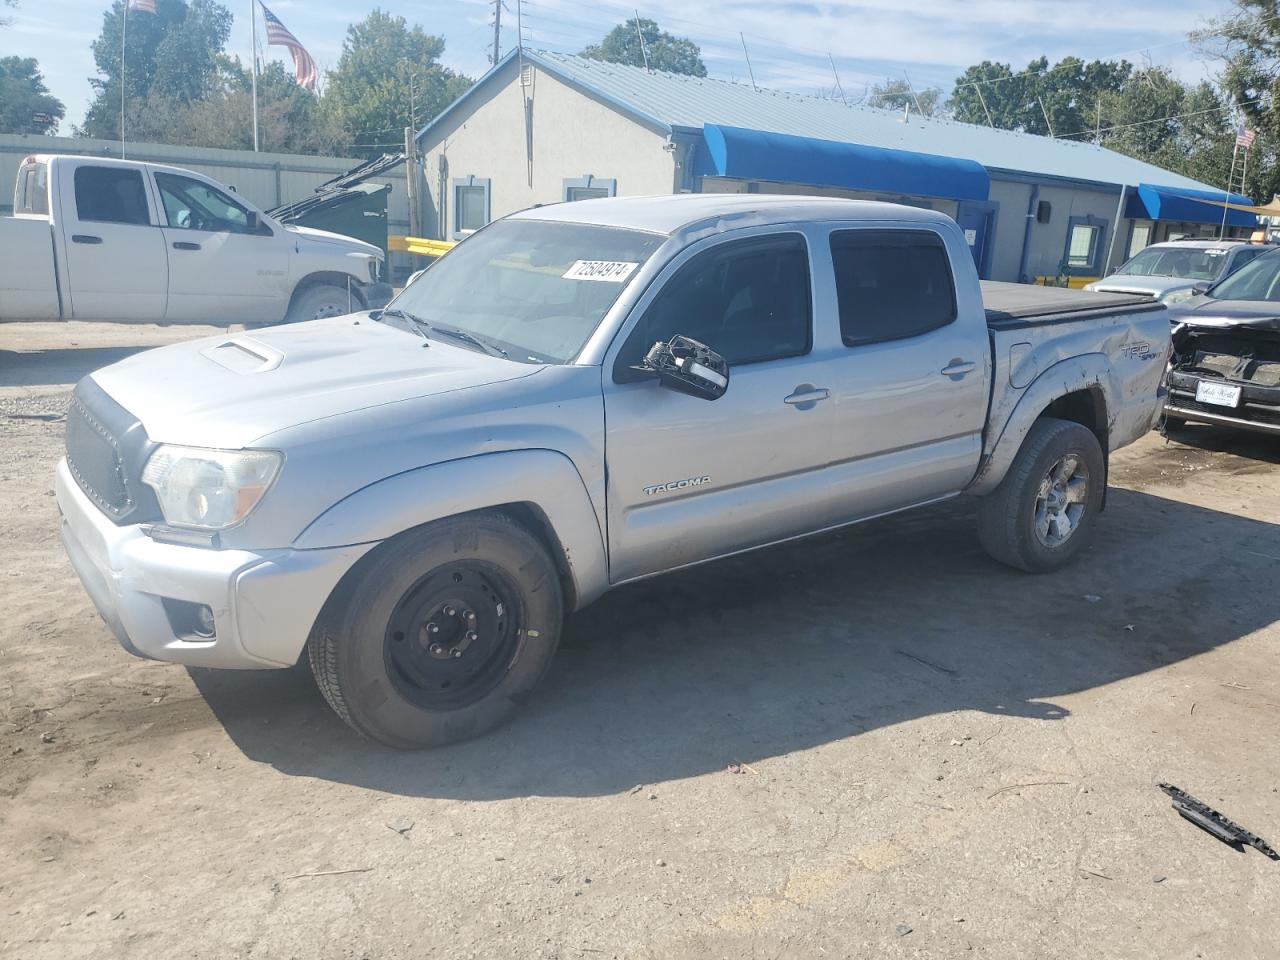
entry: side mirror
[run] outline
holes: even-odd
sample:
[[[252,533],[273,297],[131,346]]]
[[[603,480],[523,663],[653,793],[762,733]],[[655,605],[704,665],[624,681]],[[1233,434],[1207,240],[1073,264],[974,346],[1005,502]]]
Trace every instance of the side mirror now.
[[[724,395],[729,384],[729,366],[723,358],[704,344],[687,337],[676,335],[669,342],[656,342],[642,361],[641,368],[655,373],[661,385],[685,394],[707,400],[714,400]]]
[[[1194,295],[1205,295],[1212,285],[1210,282],[1201,281],[1193,285],[1192,290]]]

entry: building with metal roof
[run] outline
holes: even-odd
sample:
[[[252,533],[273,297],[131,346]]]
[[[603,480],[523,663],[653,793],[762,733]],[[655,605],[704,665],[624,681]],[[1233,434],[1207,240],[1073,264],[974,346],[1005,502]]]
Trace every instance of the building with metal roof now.
[[[682,192],[797,193],[895,201],[940,210],[961,223],[983,277],[1022,281],[1065,276],[1075,285],[1099,276],[1149,243],[1173,237],[1247,233],[1257,222],[1252,214],[1217,207],[1228,195],[1217,188],[1086,142],[1007,131],[721,80],[673,74],[557,53],[514,50],[418,134],[428,188],[422,193],[439,238],[459,238],[490,219],[534,205],[600,196]],[[1248,198],[1230,195],[1232,202],[1249,204]]]

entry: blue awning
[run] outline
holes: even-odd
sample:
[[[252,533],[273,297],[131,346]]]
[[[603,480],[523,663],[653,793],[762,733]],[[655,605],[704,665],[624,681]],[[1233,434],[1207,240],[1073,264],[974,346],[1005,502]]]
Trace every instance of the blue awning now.
[[[1255,214],[1223,207],[1218,204],[1231,203],[1251,206],[1252,202],[1248,197],[1224,192],[1168,187],[1143,183],[1129,197],[1126,212],[1127,218],[1173,221],[1218,225],[1223,222],[1223,213],[1226,208],[1226,225],[1241,227],[1256,227],[1257,221]]]
[[[710,124],[704,124],[703,135],[707,149],[699,164],[698,175],[850,189],[961,200],[987,200],[990,187],[986,168],[974,161],[907,151]]]

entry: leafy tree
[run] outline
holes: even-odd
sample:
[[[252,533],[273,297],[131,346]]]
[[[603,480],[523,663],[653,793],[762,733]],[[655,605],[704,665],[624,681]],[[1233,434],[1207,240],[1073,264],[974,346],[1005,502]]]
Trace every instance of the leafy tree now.
[[[35,58],[5,57],[0,59],[0,133],[37,134],[53,134],[66,111],[63,103],[48,92]]]
[[[599,44],[590,45],[581,52],[581,56],[593,59],[636,66],[644,66],[646,53],[650,69],[701,77],[707,76],[707,70],[701,58],[700,49],[693,41],[660,30],[656,21],[644,18],[632,18],[612,29]],[[643,35],[643,49],[639,39]]]
[[[931,87],[915,91],[905,79],[888,78],[882,83],[872,85],[866,99],[867,105],[889,109],[904,110],[909,107],[912,111],[922,112],[927,116],[935,116],[941,114],[943,93],[940,88]]]
[[[1227,96],[1246,124],[1259,134],[1249,156],[1249,179],[1246,192],[1256,199],[1266,200],[1280,193],[1280,99],[1280,25],[1273,0],[1233,0],[1234,9],[1226,16],[1210,23],[1206,29],[1192,35],[1202,53],[1223,63],[1222,84]]]
[[[987,126],[989,110],[991,126],[1043,135],[1073,136],[1096,127],[1098,99],[1103,94],[1120,90],[1133,71],[1132,65],[1125,61],[1085,61],[1070,56],[1050,67],[1047,57],[1040,57],[1016,73],[1010,65],[986,61],[970,68],[958,79],[949,104],[957,120]]]
[[[364,20],[349,27],[337,68],[329,73],[322,104],[329,121],[342,132],[342,152],[375,154],[385,145],[399,144],[405,126],[419,127],[435,117],[470,86],[473,81],[439,64],[445,45],[444,38],[427,34],[419,25],[410,28],[405,19],[375,8]]]
[[[125,82],[129,101],[147,102],[153,94],[182,103],[190,103],[204,96],[218,80],[219,60],[230,33],[232,17],[229,10],[214,0],[156,0],[156,14],[133,12],[128,18]],[[97,93],[86,114],[84,125],[77,131],[80,135],[112,139],[119,136],[121,85],[121,37],[124,26],[123,0],[116,0],[103,16],[103,28],[92,48],[100,76],[89,80]]]

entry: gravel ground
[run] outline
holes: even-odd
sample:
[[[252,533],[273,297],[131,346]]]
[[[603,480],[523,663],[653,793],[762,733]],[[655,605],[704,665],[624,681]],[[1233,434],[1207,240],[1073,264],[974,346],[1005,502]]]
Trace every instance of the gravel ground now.
[[[517,721],[471,744],[403,755],[362,743],[329,713],[305,670],[221,674],[132,659],[114,643],[62,555],[51,485],[71,382],[133,350],[193,335],[188,329],[72,324],[0,326],[0,716],[0,956],[19,958],[709,958],[714,957],[1275,958],[1280,864],[1225,846],[1177,817],[1155,783],[1171,780],[1280,846],[1280,626],[1280,442],[1201,427],[1147,438],[1113,458],[1113,488],[1097,542],[1081,563],[1055,576],[1031,577],[994,565],[976,547],[971,503],[956,502],[622,589],[576,617],[549,680]]]

